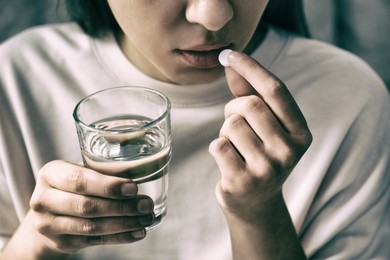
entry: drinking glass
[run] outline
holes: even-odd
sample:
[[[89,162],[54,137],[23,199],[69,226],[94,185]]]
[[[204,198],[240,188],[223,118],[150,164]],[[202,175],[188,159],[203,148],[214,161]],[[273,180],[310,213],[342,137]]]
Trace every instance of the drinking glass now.
[[[156,228],[165,216],[167,209],[168,167],[171,156],[171,147],[170,102],[168,98],[159,92],[148,88],[131,86],[125,86],[103,90],[86,97],[79,102],[75,108],[73,114],[77,130],[83,162],[85,166],[107,175],[113,175],[132,179],[138,186],[138,194],[148,195],[154,202],[155,223],[147,229],[149,230]]]

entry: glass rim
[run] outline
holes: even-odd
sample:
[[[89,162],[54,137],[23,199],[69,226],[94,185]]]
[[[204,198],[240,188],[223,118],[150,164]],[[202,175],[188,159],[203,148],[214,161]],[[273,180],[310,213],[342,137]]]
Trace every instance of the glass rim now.
[[[159,91],[151,88],[138,86],[116,86],[118,87],[113,87],[97,91],[81,99],[76,105],[73,111],[73,117],[77,125],[80,125],[87,129],[95,131],[101,133],[118,134],[125,133],[142,130],[150,127],[156,124],[161,121],[170,113],[171,107],[171,103],[168,97]],[[163,99],[166,105],[165,110],[160,116],[153,120],[152,120],[144,125],[138,127],[134,127],[129,129],[119,130],[112,130],[108,129],[108,130],[95,127],[91,125],[86,123],[78,117],[78,113],[80,106],[87,100],[103,92],[113,91],[118,89],[141,90],[151,93],[155,94]]]

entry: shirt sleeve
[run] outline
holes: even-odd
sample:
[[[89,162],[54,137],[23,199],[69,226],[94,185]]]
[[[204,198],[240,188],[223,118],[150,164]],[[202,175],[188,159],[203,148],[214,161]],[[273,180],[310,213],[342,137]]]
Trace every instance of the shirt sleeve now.
[[[306,218],[302,231],[303,245],[310,258],[315,259],[387,259],[390,254],[390,248],[388,244],[390,240],[390,218],[389,209],[390,187],[390,104],[388,92],[373,89],[372,93],[365,92],[365,101],[359,100],[362,102],[358,111],[354,111],[355,115],[340,136],[339,144],[329,165]]]
[[[12,201],[7,184],[2,167],[0,160],[0,251],[4,247],[19,225],[19,221],[15,210]]]

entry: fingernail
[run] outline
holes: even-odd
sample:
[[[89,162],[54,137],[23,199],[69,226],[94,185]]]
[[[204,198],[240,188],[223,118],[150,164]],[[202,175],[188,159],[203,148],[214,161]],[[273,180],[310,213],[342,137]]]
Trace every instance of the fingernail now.
[[[144,229],[140,230],[133,231],[132,233],[131,233],[133,237],[138,239],[143,238],[145,237],[146,233]]]
[[[136,184],[134,183],[126,183],[121,186],[121,194],[124,196],[135,196],[137,193],[138,189]]]
[[[153,207],[154,207],[153,203],[148,199],[140,199],[138,202],[137,208],[139,213],[149,213],[153,211]]]
[[[138,218],[138,222],[143,226],[149,226],[149,225],[153,224],[154,220],[154,217],[151,215],[145,215],[147,216],[142,216]]]

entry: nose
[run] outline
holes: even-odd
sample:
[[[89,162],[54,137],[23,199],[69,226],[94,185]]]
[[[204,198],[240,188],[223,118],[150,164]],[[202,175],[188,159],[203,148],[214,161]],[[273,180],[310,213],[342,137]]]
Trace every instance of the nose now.
[[[230,0],[189,0],[187,8],[185,13],[187,21],[191,23],[195,23],[199,24],[203,26],[208,30],[213,31],[217,31],[224,27],[233,17],[233,9],[229,1]]]

